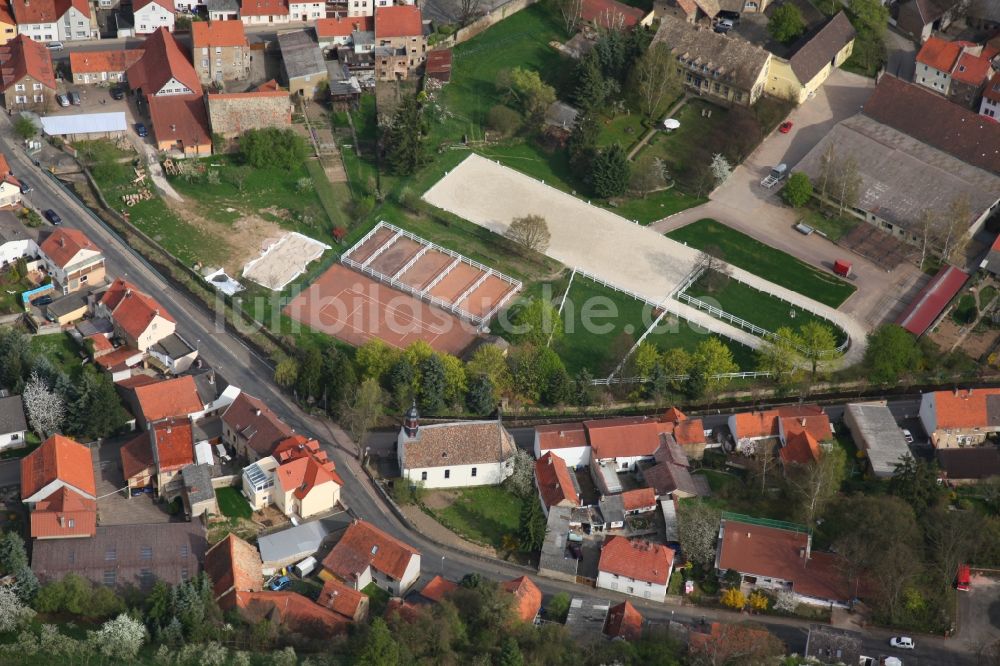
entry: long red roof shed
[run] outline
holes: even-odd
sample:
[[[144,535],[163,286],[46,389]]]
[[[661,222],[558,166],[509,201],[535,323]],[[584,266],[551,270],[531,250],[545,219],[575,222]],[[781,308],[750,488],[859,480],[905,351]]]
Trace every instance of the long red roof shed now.
[[[919,337],[930,327],[951,300],[961,289],[969,279],[969,275],[963,271],[952,266],[947,266],[936,274],[895,322],[914,335]]]

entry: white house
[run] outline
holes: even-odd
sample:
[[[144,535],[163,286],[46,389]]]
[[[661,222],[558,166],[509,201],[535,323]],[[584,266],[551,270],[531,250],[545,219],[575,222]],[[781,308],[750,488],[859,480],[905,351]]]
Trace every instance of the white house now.
[[[245,467],[242,474],[242,492],[253,510],[258,511],[273,503],[274,472],[278,466],[277,460],[272,456],[266,456]]]
[[[325,2],[305,1],[290,0],[289,5],[289,12],[290,20],[295,21],[315,21],[326,16]]]
[[[163,27],[173,33],[175,21],[174,16],[175,8],[173,0],[135,0],[133,5],[135,34],[151,34],[159,28]]]
[[[348,0],[348,17],[357,17],[374,16],[374,0]]]
[[[372,582],[394,596],[404,596],[420,577],[420,555],[419,551],[362,520],[355,520],[323,561],[323,571],[319,576],[325,580],[338,578],[353,589],[360,591]]]
[[[558,456],[571,468],[579,468],[586,467],[590,461],[591,450],[583,423],[571,423],[540,426],[535,428],[534,447],[534,455],[537,460],[550,452]]]
[[[425,488],[446,488],[500,484],[512,474],[516,446],[512,437],[499,421],[477,421],[420,426],[418,413],[414,405],[408,412],[397,439],[397,452],[401,476],[414,483],[421,482]]]
[[[20,183],[13,173],[5,156],[0,153],[0,207],[5,207],[14,206],[20,203],[21,199]]]
[[[87,40],[99,38],[99,32],[91,23],[91,12],[88,0],[71,0],[67,2],[57,2],[53,0],[13,0],[12,7],[19,34],[25,35],[38,42]]]
[[[21,395],[14,396],[0,397],[0,450],[19,448],[26,445],[26,436],[28,429]]]
[[[76,291],[89,285],[102,283],[105,276],[105,260],[101,251],[88,237],[79,230],[59,227],[39,244],[40,255],[46,271],[55,283],[56,290],[64,294]]]
[[[988,82],[983,91],[979,112],[982,115],[995,119],[1000,120],[1000,71],[994,73]]]
[[[664,602],[667,592],[667,588],[673,565],[674,551],[666,546],[639,540],[631,540],[618,536],[608,537],[602,547],[596,583],[597,587],[651,600]]]
[[[116,334],[127,342],[129,346],[140,351],[146,351],[161,341],[175,334],[176,320],[157,301],[121,278],[117,278],[99,300],[95,309],[98,315],[108,317],[114,326]]]

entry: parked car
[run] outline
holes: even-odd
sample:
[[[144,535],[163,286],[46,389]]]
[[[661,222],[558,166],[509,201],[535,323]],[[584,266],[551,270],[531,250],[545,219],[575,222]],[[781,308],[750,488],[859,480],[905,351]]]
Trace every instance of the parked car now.
[[[733,29],[734,25],[732,21],[727,19],[722,19],[717,22],[714,26],[714,31],[718,33],[723,34],[727,33]]]
[[[31,301],[32,305],[39,306],[47,305],[53,303],[53,297],[50,295],[43,295]]]
[[[779,132],[785,134],[789,133],[793,126],[793,121],[784,121],[779,127]]]
[[[60,225],[62,221],[60,216],[52,209],[48,209],[43,212],[45,217],[52,225]]]
[[[148,136],[148,130],[144,124],[140,122],[135,124],[135,130],[138,136],[143,138]]]
[[[70,106],[70,102],[69,98],[65,95],[61,94],[57,94],[56,98],[58,105],[62,107],[66,107]]]
[[[111,97],[115,100],[120,100],[124,99],[126,93],[124,89],[118,86],[114,86],[116,87],[111,88],[110,93]]]
[[[271,583],[270,588],[273,591],[281,591],[291,586],[292,582],[291,578],[287,576],[281,576],[276,580]]]
[[[902,649],[915,649],[915,643],[911,637],[903,636],[898,636],[896,637],[892,637],[889,642],[892,647]]]
[[[68,94],[70,102],[73,105],[79,106],[82,102],[79,93],[75,91],[70,91]]]
[[[914,444],[914,438],[911,432],[907,429],[902,429],[903,436],[907,444]]]
[[[33,189],[29,182],[24,180],[19,180],[20,186],[20,193],[25,194],[31,192]]]
[[[46,44],[46,46],[49,50],[56,51],[61,51],[65,48],[61,41],[51,41]]]

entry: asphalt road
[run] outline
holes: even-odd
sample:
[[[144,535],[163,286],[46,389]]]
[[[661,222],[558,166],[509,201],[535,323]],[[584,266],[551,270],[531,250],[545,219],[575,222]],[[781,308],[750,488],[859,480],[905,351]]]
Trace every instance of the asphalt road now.
[[[353,445],[340,428],[325,419],[316,419],[304,413],[272,384],[273,371],[269,363],[244,345],[226,326],[223,319],[214,317],[168,283],[137,254],[31,162],[13,136],[9,118],[0,122],[0,148],[7,157],[15,174],[29,177],[35,189],[27,198],[29,204],[40,209],[52,208],[60,213],[65,226],[82,230],[104,250],[109,276],[122,276],[156,297],[178,320],[177,332],[197,345],[202,356],[231,383],[261,399],[297,431],[319,439],[340,470],[345,483],[343,495],[352,513],[418,548],[422,554],[425,579],[440,573],[455,581],[472,572],[496,579],[508,579],[530,573],[546,596],[561,592],[588,598],[596,597],[593,588],[540,577],[533,570],[497,561],[482,559],[439,545],[408,529],[387,510],[353,457]],[[648,619],[664,621],[671,618],[692,623],[702,617],[730,621],[740,619],[735,614],[692,607],[659,604],[602,590],[600,597],[616,602],[628,598]],[[797,620],[760,617],[761,623],[786,642],[790,650],[800,652],[804,649],[807,623]],[[945,642],[938,639],[923,639],[918,655],[934,660],[919,663],[948,665],[965,663]],[[880,654],[889,634],[872,630],[868,638],[873,652]],[[17,477],[17,464],[0,463],[0,485],[6,485],[4,479]],[[519,428],[516,433],[519,443],[526,443],[529,430]],[[723,416],[706,418],[708,424],[722,421]],[[907,665],[919,662],[909,655]]]

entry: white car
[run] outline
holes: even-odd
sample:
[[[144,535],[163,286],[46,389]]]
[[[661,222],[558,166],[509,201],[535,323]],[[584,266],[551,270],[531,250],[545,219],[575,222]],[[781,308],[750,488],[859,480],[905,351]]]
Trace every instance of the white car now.
[[[904,636],[899,636],[897,637],[892,637],[889,642],[892,647],[900,649],[914,649],[915,645],[912,638]]]
[[[903,436],[907,444],[913,444],[914,440],[912,433],[907,429],[902,429]]]

